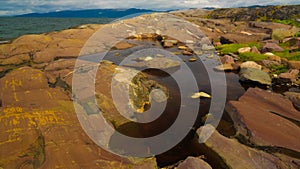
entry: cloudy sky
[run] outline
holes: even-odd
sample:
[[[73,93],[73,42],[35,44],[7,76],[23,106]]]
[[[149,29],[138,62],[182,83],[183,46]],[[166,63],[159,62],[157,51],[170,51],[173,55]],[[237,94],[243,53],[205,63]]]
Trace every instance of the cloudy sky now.
[[[67,10],[89,9],[110,8],[133,8],[154,9],[158,10],[171,9],[193,8],[212,7],[234,7],[256,5],[263,5],[286,4],[300,4],[299,0],[253,0],[249,1],[241,0],[174,0],[176,1],[168,0],[0,0],[0,15],[14,15],[28,13],[37,12],[42,13],[54,11]]]

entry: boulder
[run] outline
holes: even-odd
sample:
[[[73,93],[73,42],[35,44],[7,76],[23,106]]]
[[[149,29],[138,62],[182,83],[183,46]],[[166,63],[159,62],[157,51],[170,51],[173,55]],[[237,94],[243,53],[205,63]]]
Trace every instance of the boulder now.
[[[182,162],[178,165],[177,169],[212,169],[211,166],[204,161],[200,158],[194,157],[188,157],[187,159]]]
[[[290,69],[288,72],[279,74],[279,75],[278,77],[284,81],[289,82],[295,82],[298,77],[299,71],[298,69]]]
[[[249,81],[257,82],[263,85],[271,85],[271,79],[269,75],[265,72],[258,69],[252,68],[242,68],[240,72],[240,81],[244,82]]]
[[[274,66],[278,66],[281,64],[275,61],[269,60],[262,60],[261,63],[262,65],[269,68],[270,67],[276,65]]]
[[[234,63],[234,58],[232,56],[226,55],[222,57],[220,57],[220,60],[223,65],[224,64],[234,64],[235,62]]]
[[[300,120],[300,112],[296,110],[290,100],[282,95],[266,91],[256,88],[249,88],[245,94],[236,101],[229,101],[226,111],[230,114],[238,133],[244,136],[246,140],[249,140],[250,144],[254,144],[259,146],[274,147],[281,147],[286,149],[290,149],[295,151],[300,152],[300,137],[299,139],[300,129],[297,124]]]
[[[254,169],[267,168],[278,169],[291,168],[296,169],[298,165],[290,161],[284,161],[277,157],[273,155],[267,153],[263,151],[248,147],[240,143],[236,140],[227,138],[219,133],[212,125],[207,125],[197,130],[197,133],[200,135],[199,140],[202,141],[201,134],[205,135],[206,133],[200,133],[205,132],[208,134],[213,133],[204,144],[211,150],[213,151],[224,161],[228,168],[241,169]]]
[[[246,68],[252,68],[261,70],[262,66],[253,61],[247,61],[243,63],[240,65],[240,67],[241,69]]]
[[[281,52],[285,50],[277,44],[276,43],[268,42],[262,47],[261,51],[262,53],[269,52]]]

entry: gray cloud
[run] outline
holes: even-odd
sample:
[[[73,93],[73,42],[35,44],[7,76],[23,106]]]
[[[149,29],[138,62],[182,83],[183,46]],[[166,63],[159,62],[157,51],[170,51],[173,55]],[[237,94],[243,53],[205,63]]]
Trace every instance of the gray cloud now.
[[[21,1],[17,0],[5,0],[7,1],[0,0],[0,15],[11,15],[28,13],[35,12],[40,12],[40,13],[53,11],[68,10],[88,9],[105,8],[133,8],[156,9],[161,9],[159,10],[168,9],[196,8],[209,7],[233,7],[244,6],[257,5],[288,4],[299,4],[298,0],[254,0],[250,1],[238,0],[178,0],[176,1],[164,0],[108,0],[110,1],[104,0],[84,0],[86,1],[78,0],[66,0],[62,1],[54,0],[25,0]]]

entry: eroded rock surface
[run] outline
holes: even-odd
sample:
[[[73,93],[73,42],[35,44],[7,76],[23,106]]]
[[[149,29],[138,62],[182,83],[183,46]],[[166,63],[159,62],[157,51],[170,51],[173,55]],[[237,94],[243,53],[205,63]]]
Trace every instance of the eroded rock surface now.
[[[0,139],[0,167],[5,168],[40,168],[96,168],[119,167],[129,168],[139,166],[156,168],[155,160],[151,159],[143,161],[137,161],[119,157],[104,150],[94,144],[81,128],[74,110],[73,103],[63,89],[59,88],[49,88],[46,76],[42,71],[24,66],[9,73],[4,77],[0,79],[1,89],[0,123],[2,124],[0,129],[2,136]]]
[[[279,94],[274,93],[265,91],[261,89],[255,88],[251,88],[237,101],[230,101],[227,110],[231,116],[234,122],[235,126],[239,133],[252,143],[261,146],[277,147],[281,147],[286,149],[290,149],[295,151],[300,152],[300,140],[299,136],[300,132],[299,124],[300,118],[300,113],[294,107],[290,100]]]
[[[229,168],[240,169],[254,169],[269,168],[280,169],[291,168],[296,169],[299,164],[292,162],[288,162],[277,157],[273,155],[267,153],[263,151],[250,148],[240,143],[236,140],[227,138],[218,133],[212,125],[206,125],[208,133],[213,132],[211,136],[204,144],[212,150],[216,152],[224,161]],[[202,126],[196,133],[200,134],[203,128]],[[201,140],[201,136],[199,139]]]

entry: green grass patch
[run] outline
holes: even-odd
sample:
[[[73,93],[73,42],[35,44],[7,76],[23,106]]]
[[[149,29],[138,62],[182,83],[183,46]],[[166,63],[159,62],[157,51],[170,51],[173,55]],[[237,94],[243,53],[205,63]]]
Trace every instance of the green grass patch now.
[[[219,46],[216,47],[216,48],[220,53],[224,55],[226,54],[233,53],[237,54],[238,49],[245,47],[250,47],[257,46],[255,47],[260,48],[261,46],[260,44],[256,43],[250,43],[248,44],[226,44]]]
[[[274,54],[283,58],[285,58],[289,60],[291,60],[300,61],[300,51],[296,52],[292,52],[291,54],[288,50],[286,50],[282,52],[274,52]]]
[[[288,71],[288,68],[286,66],[282,65],[273,65],[269,67],[271,71],[273,74],[277,74],[284,73]]]
[[[239,54],[240,59],[243,61],[260,61],[268,58],[266,55],[254,53],[249,52],[245,53]]]
[[[294,20],[282,20],[274,19],[276,20],[271,20],[274,22],[283,24],[288,25],[292,25],[298,27],[300,27],[300,23]]]

